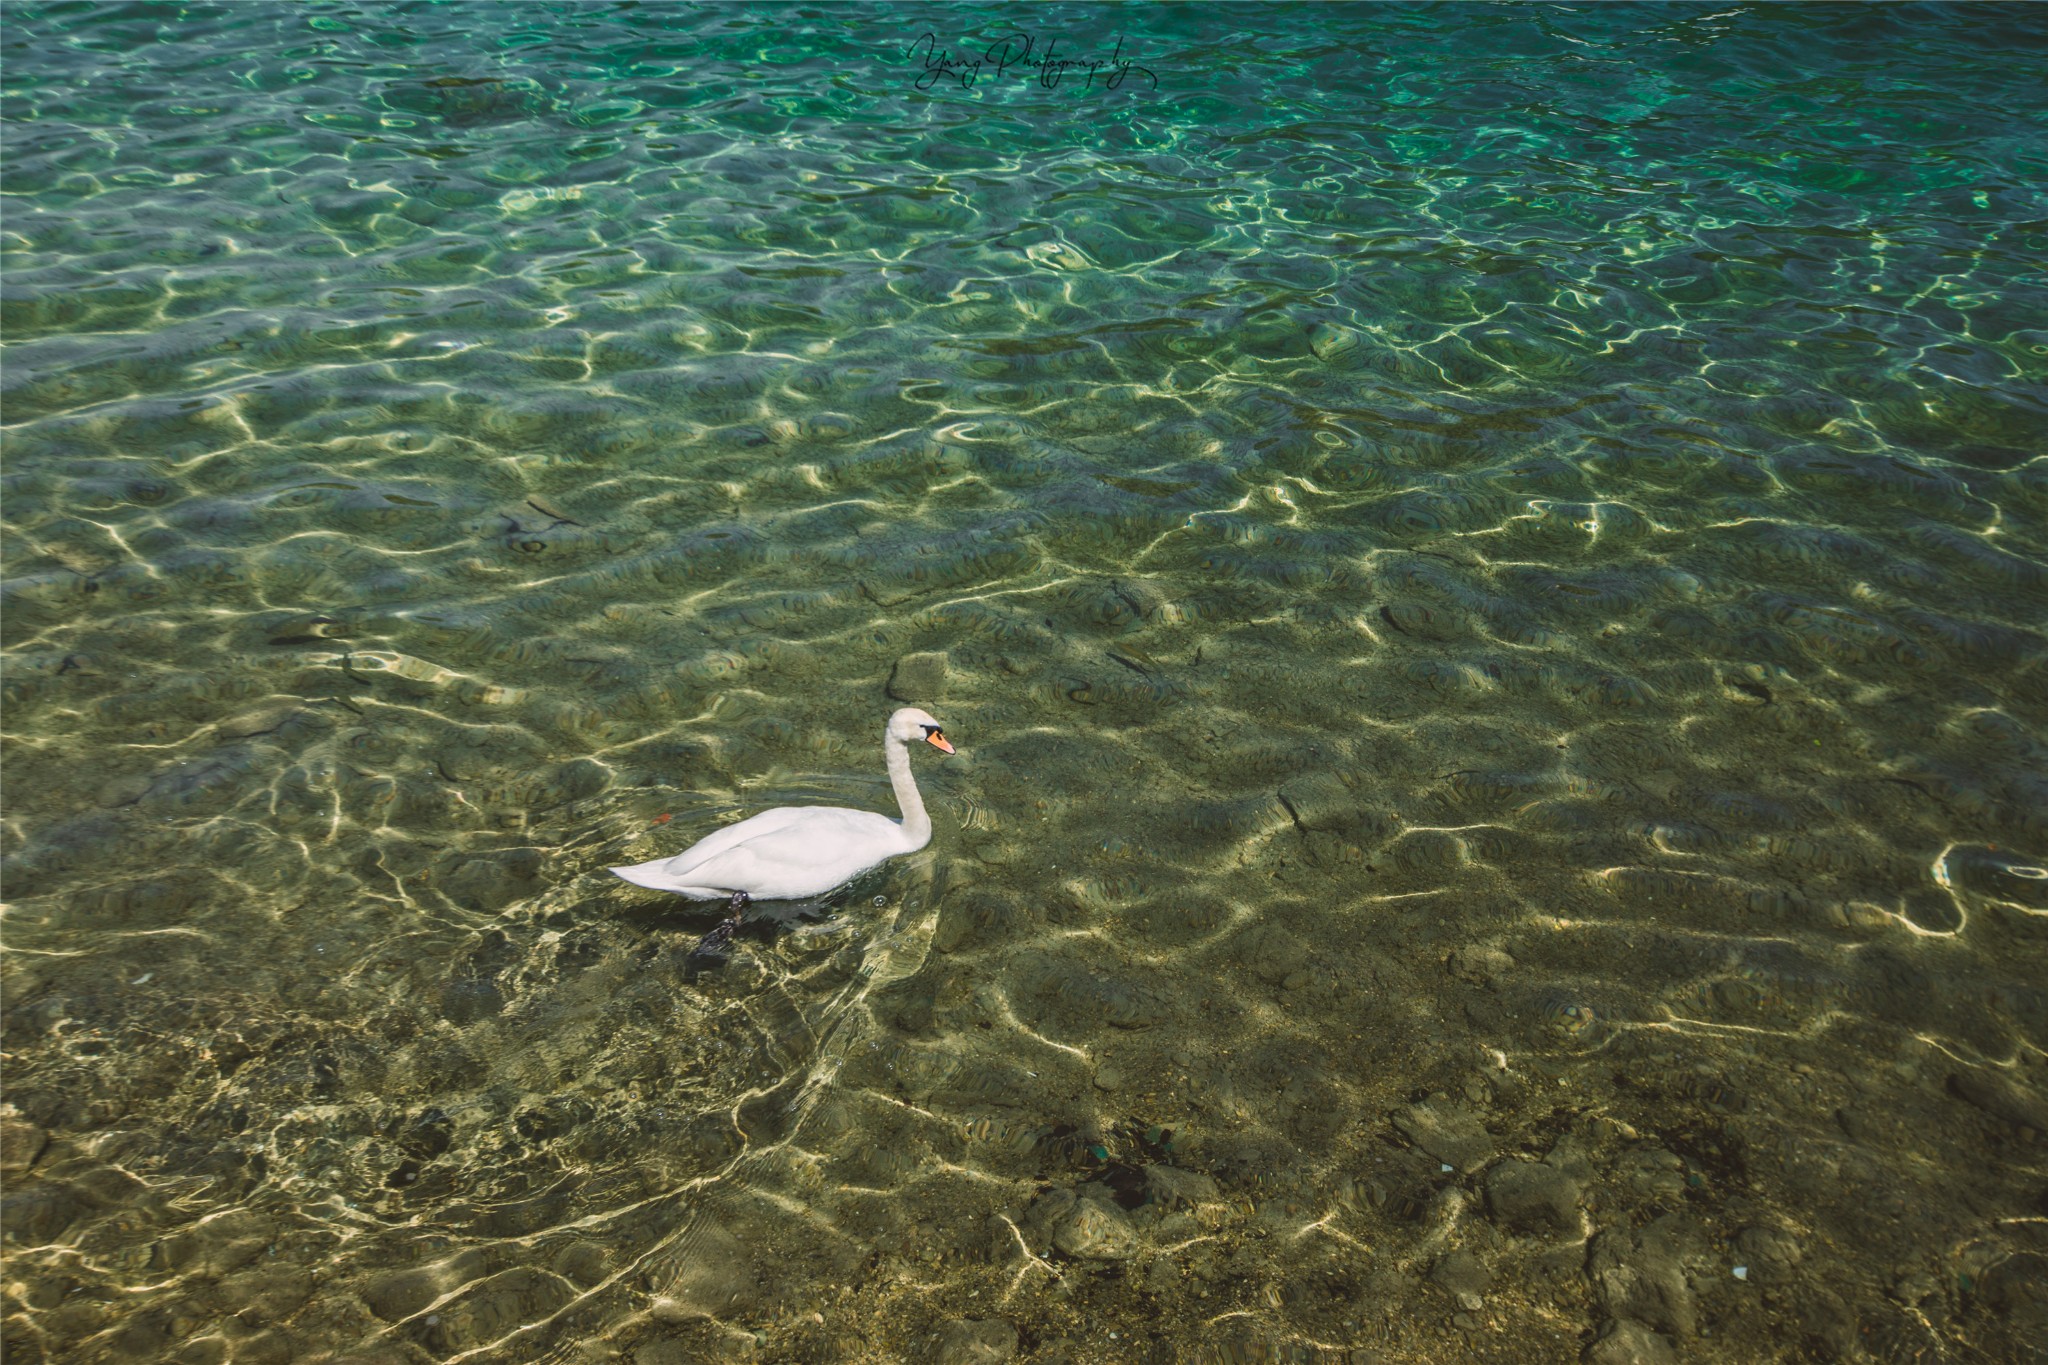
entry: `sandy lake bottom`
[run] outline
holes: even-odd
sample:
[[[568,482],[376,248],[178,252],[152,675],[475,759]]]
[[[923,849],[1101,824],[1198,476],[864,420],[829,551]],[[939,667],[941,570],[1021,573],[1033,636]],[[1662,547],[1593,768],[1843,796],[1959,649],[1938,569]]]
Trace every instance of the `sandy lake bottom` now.
[[[0,404],[4,404],[4,1344],[9,1362],[1357,1362],[2020,1362],[2048,1342],[2048,302],[2040,8],[1040,7],[1032,53],[1133,59],[1143,72],[942,71],[883,7],[7,5],[0,13]],[[776,804],[889,807],[880,727],[903,701],[938,715],[959,752],[914,756],[934,840],[818,904],[769,906],[716,970],[689,957],[719,913],[607,875]],[[934,48],[983,55],[1018,15],[958,8]]]

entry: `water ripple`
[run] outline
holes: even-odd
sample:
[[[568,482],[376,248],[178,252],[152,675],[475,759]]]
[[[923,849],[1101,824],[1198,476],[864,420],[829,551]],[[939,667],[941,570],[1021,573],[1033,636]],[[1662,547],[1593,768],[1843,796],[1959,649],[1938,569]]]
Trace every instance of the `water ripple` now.
[[[898,17],[878,9],[311,6],[12,6],[4,81],[4,613],[7,1107],[0,1114],[11,1358],[126,1359],[905,1359],[982,1332],[1039,1360],[1116,1358],[1438,1360],[1493,1331],[1535,1360],[1662,1333],[1689,1359],[1756,1359],[1784,1347],[1747,1309],[1756,1285],[1790,1296],[1814,1352],[2017,1357],[2039,1327],[2027,1225],[2044,1118],[2048,535],[2039,134],[2023,84],[2042,35],[2025,8],[1223,8],[1125,15],[1158,93],[993,77],[919,92]],[[741,943],[720,973],[687,957],[710,919],[605,876],[774,803],[886,804],[872,732],[905,699],[940,714],[961,753],[918,770],[939,829],[931,847]],[[1044,5],[1031,22],[1075,56],[1117,43],[1095,7]],[[960,10],[939,42],[981,51],[1003,31]]]

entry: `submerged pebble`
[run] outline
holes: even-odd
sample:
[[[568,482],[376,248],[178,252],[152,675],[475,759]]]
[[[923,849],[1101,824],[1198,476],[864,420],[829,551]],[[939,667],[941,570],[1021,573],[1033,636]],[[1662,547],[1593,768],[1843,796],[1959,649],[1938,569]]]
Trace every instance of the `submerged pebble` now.
[[[1092,1260],[1126,1260],[1137,1254],[1137,1238],[1126,1217],[1115,1207],[1090,1199],[1082,1199],[1053,1227],[1053,1244],[1069,1255]]]

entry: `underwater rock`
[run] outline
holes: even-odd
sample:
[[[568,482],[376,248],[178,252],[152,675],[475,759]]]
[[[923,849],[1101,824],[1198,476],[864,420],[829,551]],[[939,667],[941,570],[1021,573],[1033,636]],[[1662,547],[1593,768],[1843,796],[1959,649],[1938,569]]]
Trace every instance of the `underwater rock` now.
[[[935,702],[943,698],[948,680],[948,655],[942,651],[906,654],[896,661],[886,687],[887,695],[895,700],[908,703],[922,703]]]
[[[1682,1340],[1692,1338],[1697,1328],[1697,1303],[1681,1264],[1688,1230],[1679,1216],[1667,1214],[1634,1234],[1622,1228],[1606,1229],[1591,1242],[1587,1272],[1604,1307],[1618,1318],[1638,1320]]]
[[[1686,1186],[1684,1161],[1666,1149],[1646,1146],[1631,1151],[1617,1167],[1617,1174],[1627,1188],[1638,1197],[1647,1201],[1675,1200],[1683,1196]]]
[[[2041,1341],[2048,1332],[2048,1257],[2037,1251],[2015,1251],[1987,1269],[1978,1283],[1972,1297],[1972,1311],[1995,1314],[2008,1325],[2015,1341]]]
[[[1764,1226],[1753,1226],[1743,1230],[1735,1239],[1734,1252],[1748,1269],[1749,1278],[1764,1283],[1776,1282],[1786,1276],[1802,1260],[1802,1249],[1794,1235],[1781,1229]]]
[[[1150,1164],[1145,1167],[1145,1189],[1147,1201],[1170,1208],[1220,1202],[1221,1194],[1216,1181],[1208,1175],[1159,1164]]]
[[[1510,1160],[1495,1167],[1486,1180],[1487,1205],[1495,1218],[1508,1228],[1528,1232],[1575,1232],[1578,1226],[1577,1207],[1584,1187],[1574,1177],[1546,1162],[1526,1162]]]
[[[1042,1191],[1025,1212],[1019,1231],[1024,1235],[1027,1245],[1035,1252],[1042,1253],[1050,1244],[1053,1231],[1075,1207],[1078,1198],[1072,1190],[1061,1186],[1055,1186]],[[998,1231],[997,1237],[999,1244],[1003,1234]]]
[[[464,1354],[511,1334],[523,1324],[543,1320],[565,1307],[575,1297],[569,1286],[558,1277],[532,1267],[513,1267],[469,1284],[448,1301],[437,1304],[438,1328],[433,1339],[446,1354]],[[671,1320],[668,1302],[657,1295],[650,1313],[657,1321]]]
[[[1078,964],[1044,954],[1020,963],[1016,976],[1019,1003],[1028,1003],[1028,1015],[1040,1024],[1053,1023],[1078,1030],[1104,1023],[1123,1029],[1144,1029],[1163,1021],[1169,1011],[1166,995],[1149,984],[1091,970]]]
[[[47,1135],[42,1128],[26,1119],[12,1104],[0,1108],[0,1175],[12,1182],[28,1171],[47,1145]]]
[[[259,1265],[225,1277],[214,1286],[214,1293],[220,1304],[248,1326],[279,1322],[288,1317],[311,1297],[314,1282],[307,1270],[294,1266]]]
[[[94,1210],[94,1203],[70,1185],[37,1180],[24,1189],[11,1189],[0,1202],[0,1232],[9,1241],[25,1247],[53,1243],[74,1224]]]
[[[114,778],[101,786],[96,795],[97,804],[105,808],[116,808],[136,803],[151,790],[152,778],[139,775]]]
[[[1007,1321],[952,1319],[940,1325],[933,1357],[934,1365],[999,1365],[1014,1358],[1017,1350],[1018,1336],[1016,1329]]]
[[[206,755],[179,763],[152,776],[147,788],[135,799],[157,809],[167,805],[189,808],[198,808],[213,804],[235,793],[242,784],[258,775],[259,760],[247,747],[224,746]],[[128,804],[119,799],[121,792],[103,790],[98,798],[103,805]]]
[[[1599,1338],[1586,1351],[1583,1358],[1587,1365],[1675,1365],[1677,1358],[1668,1340],[1640,1322],[1626,1318],[1610,1320]]]
[[[716,1223],[700,1219],[661,1253],[646,1262],[647,1281],[656,1300],[654,1311],[657,1318],[722,1317],[750,1308],[759,1300],[760,1284],[744,1244],[736,1235]]]
[[[1434,607],[1414,602],[1394,602],[1380,606],[1378,614],[1381,620],[1400,634],[1421,640],[1440,643],[1457,639],[1470,633],[1470,624],[1446,607]]]
[[[1428,1278],[1458,1300],[1469,1311],[1475,1311],[1480,1305],[1476,1302],[1467,1302],[1467,1295],[1475,1299],[1491,1287],[1493,1277],[1477,1257],[1468,1251],[1453,1251],[1437,1259]]]
[[[1385,817],[1357,795],[1334,773],[1320,772],[1289,780],[1279,791],[1279,799],[1295,823],[1303,830],[1342,833],[1363,829],[1375,833],[1382,832],[1387,824]]]
[[[1126,1217],[1116,1207],[1091,1199],[1079,1199],[1053,1229],[1052,1240],[1057,1248],[1071,1256],[1100,1260],[1120,1260],[1132,1258],[1137,1250],[1137,1238]]]
[[[1507,953],[1498,949],[1469,945],[1454,951],[1447,964],[1454,974],[1474,984],[1495,985],[1515,967],[1515,960]]]
[[[464,861],[442,881],[442,890],[455,902],[469,909],[486,912],[493,911],[537,893],[546,883],[539,879],[540,854],[534,849],[518,849],[495,855],[474,857]]]
[[[437,1298],[440,1292],[431,1275],[421,1269],[380,1273],[369,1280],[357,1291],[362,1300],[376,1316],[388,1322],[400,1321],[420,1311]]]
[[[216,734],[223,739],[247,738],[278,731],[298,715],[302,708],[297,702],[280,702],[259,707],[223,722],[217,727]]]
[[[164,1240],[158,1252],[165,1264],[176,1270],[194,1272],[214,1279],[242,1267],[263,1253],[277,1236],[277,1224],[269,1217],[248,1209],[231,1209],[206,1218]]]
[[[1325,322],[1316,324],[1310,331],[1308,340],[1311,351],[1320,359],[1330,363],[1352,352],[1360,345],[1361,339],[1358,333],[1352,329],[1335,324]]]
[[[1859,1338],[1857,1318],[1834,1292],[1809,1286],[1795,1309],[1798,1329],[1805,1335],[1812,1357],[1822,1360],[1853,1358]]]
[[[2048,1102],[2026,1092],[2005,1078],[1977,1071],[1958,1070],[1950,1074],[1948,1083],[1954,1093],[1988,1114],[2020,1127],[2030,1128],[2038,1132],[2048,1132]]]
[[[1416,1146],[1440,1161],[1468,1171],[1485,1163],[1494,1152],[1494,1141],[1474,1112],[1440,1097],[1399,1110],[1392,1117],[1395,1127]]]
[[[470,978],[448,982],[442,989],[440,1001],[442,1017],[458,1027],[501,1013],[505,1006],[503,993],[493,980]]]
[[[1190,802],[1184,809],[1183,827],[1196,838],[1207,841],[1236,841],[1267,835],[1287,827],[1292,820],[1284,805],[1274,797],[1262,794],[1246,798]]]
[[[1245,965],[1257,976],[1270,984],[1278,984],[1300,969],[1308,959],[1308,949],[1297,937],[1281,926],[1268,924],[1247,935],[1241,957]]]

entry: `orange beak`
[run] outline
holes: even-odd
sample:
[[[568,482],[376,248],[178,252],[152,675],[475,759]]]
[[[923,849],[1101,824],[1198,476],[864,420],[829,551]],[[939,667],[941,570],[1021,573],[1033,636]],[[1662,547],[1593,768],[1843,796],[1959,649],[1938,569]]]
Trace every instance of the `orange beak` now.
[[[949,756],[955,752],[954,746],[944,738],[942,732],[934,730],[926,736],[927,742]]]

